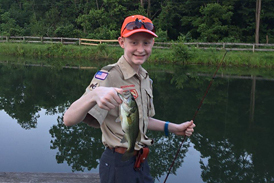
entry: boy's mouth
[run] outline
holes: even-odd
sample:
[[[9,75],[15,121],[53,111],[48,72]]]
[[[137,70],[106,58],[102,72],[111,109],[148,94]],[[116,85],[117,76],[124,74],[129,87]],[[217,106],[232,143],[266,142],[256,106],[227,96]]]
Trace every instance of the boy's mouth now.
[[[139,55],[133,54],[134,56],[138,58],[142,58],[146,56],[144,55]]]

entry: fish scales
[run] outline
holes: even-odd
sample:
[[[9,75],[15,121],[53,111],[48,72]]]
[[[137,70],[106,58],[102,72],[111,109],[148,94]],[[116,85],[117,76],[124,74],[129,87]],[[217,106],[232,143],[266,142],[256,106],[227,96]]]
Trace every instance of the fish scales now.
[[[121,126],[124,133],[125,133],[121,142],[122,143],[128,142],[128,147],[125,153],[122,158],[123,160],[127,160],[131,158],[134,154],[134,149],[136,141],[140,141],[139,118],[138,106],[133,96],[130,91],[126,91],[122,94],[117,93],[123,102],[120,106],[120,112]]]

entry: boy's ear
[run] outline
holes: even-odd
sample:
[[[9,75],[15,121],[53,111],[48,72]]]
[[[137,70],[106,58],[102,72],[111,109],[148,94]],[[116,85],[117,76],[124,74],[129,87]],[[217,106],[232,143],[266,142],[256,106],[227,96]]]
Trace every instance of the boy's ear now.
[[[120,48],[124,48],[125,38],[121,37],[119,37],[118,39],[119,45],[122,47]]]

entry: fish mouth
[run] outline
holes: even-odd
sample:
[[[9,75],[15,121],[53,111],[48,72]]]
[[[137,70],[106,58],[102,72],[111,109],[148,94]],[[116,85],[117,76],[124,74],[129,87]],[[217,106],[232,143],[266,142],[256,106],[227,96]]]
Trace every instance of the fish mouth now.
[[[130,98],[129,97],[122,94],[118,93],[119,98],[123,101],[123,103],[127,104],[128,102],[126,101]]]

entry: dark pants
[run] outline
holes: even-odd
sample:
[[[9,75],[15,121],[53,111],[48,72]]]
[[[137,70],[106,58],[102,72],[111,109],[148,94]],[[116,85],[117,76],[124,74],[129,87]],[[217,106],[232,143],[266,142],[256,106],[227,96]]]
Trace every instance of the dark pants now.
[[[143,162],[139,170],[134,170],[134,165],[136,157],[135,156],[130,159],[131,160],[126,161],[122,161],[121,159],[123,155],[115,152],[112,150],[108,148],[107,147],[105,151],[104,151],[100,160],[100,164],[99,169],[101,183],[154,183],[154,179],[151,176],[149,172],[149,167],[146,159],[144,163]]]

